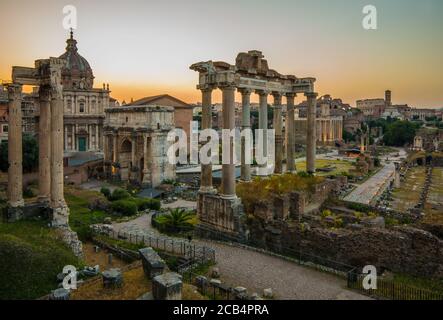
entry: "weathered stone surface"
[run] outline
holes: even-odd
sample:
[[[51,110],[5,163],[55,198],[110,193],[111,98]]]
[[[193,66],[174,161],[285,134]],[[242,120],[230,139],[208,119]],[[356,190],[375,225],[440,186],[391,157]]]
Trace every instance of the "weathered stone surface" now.
[[[166,265],[163,259],[151,248],[144,248],[139,250],[139,253],[143,264],[143,268],[146,276],[150,279],[152,279],[157,276],[162,274]]]
[[[71,249],[75,256],[82,258],[83,256],[83,248],[82,243],[79,239],[77,233],[73,231],[68,227],[59,227],[58,229],[57,227],[57,232],[61,235],[62,241]]]
[[[379,217],[372,218],[368,219],[364,219],[362,222],[362,224],[368,227],[373,228],[385,228],[385,220],[384,218],[379,216]]]
[[[266,288],[268,289],[264,289],[263,292],[263,297],[267,299],[272,299],[273,297],[273,290],[270,288]]]
[[[210,284],[217,287],[221,285],[221,281],[217,279],[211,279],[210,282]]]
[[[182,282],[182,278],[179,274],[175,273],[168,273],[156,276],[152,282],[152,289],[153,295],[155,300],[182,300],[182,288],[183,284]]]
[[[272,251],[279,252],[289,245],[293,250],[298,250],[328,259],[359,267],[367,265],[375,265],[379,270],[386,269],[395,272],[427,277],[443,277],[443,241],[430,233],[423,230],[407,226],[399,226],[391,229],[381,228],[366,228],[354,230],[348,229],[338,229],[333,231],[319,227],[312,227],[308,230],[293,227],[291,224],[278,222],[266,223],[252,219],[249,225],[251,236],[260,246]],[[268,232],[269,225],[280,230],[280,234]]]
[[[219,268],[215,267],[212,270],[212,274],[211,274],[213,278],[219,278],[220,276],[220,272]]]
[[[123,285],[123,275],[120,269],[116,268],[115,268],[103,272],[102,276],[103,278],[103,282],[104,288],[110,289],[119,288]]]

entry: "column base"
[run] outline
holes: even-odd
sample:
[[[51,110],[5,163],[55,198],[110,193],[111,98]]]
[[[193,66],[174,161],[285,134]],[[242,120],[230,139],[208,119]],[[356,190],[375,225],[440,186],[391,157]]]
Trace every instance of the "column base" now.
[[[49,205],[50,203],[50,197],[41,195],[37,197],[37,201],[42,204]]]
[[[51,220],[51,227],[59,228],[62,227],[69,227],[68,223],[69,221],[69,208],[66,204],[65,206],[55,208],[51,208],[51,212],[50,216]]]
[[[236,200],[238,199],[237,195],[227,195],[221,194],[219,195],[221,199],[226,200]]]

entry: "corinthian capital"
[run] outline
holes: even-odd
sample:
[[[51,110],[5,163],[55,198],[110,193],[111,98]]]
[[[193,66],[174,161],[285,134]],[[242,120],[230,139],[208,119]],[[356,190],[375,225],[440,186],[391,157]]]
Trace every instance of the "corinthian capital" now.
[[[8,99],[11,100],[18,100],[22,98],[22,85],[16,84],[9,84],[7,85],[8,95]]]

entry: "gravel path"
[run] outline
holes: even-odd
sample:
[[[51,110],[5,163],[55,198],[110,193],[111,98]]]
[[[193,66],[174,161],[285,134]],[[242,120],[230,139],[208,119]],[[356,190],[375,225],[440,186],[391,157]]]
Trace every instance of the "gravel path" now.
[[[335,276],[321,272],[275,257],[245,249],[205,240],[198,240],[197,243],[216,249],[217,266],[220,270],[222,282],[234,287],[239,286],[247,288],[250,293],[256,292],[262,295],[263,289],[272,288],[276,299],[284,299],[305,300],[309,299],[322,300],[335,300],[368,299],[367,297],[347,290],[345,280]],[[159,236],[159,232],[150,226],[150,215],[144,215],[132,221],[113,225],[115,231],[122,231],[134,234],[145,234],[153,236]]]

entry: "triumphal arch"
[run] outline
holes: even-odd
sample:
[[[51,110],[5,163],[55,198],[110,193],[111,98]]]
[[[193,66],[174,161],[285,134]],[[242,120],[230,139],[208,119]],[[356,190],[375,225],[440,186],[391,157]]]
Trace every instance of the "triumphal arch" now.
[[[295,141],[294,118],[294,100],[297,94],[304,94],[308,99],[306,152],[307,170],[311,173],[315,173],[316,133],[316,108],[317,94],[314,90],[315,78],[298,78],[293,75],[284,75],[270,68],[261,51],[251,51],[238,54],[235,65],[224,62],[216,62],[210,61],[193,64],[190,69],[199,73],[199,82],[197,87],[202,93],[202,129],[211,129],[212,111],[212,92],[217,89],[222,89],[222,99],[223,129],[235,130],[235,93],[237,89],[242,94],[242,129],[247,129],[251,127],[250,118],[250,97],[253,92],[259,96],[259,129],[268,130],[268,96],[273,96],[273,125],[275,132],[275,160],[274,173],[281,174],[284,170],[283,161],[286,157],[286,170],[290,172],[295,171],[294,151]],[[242,212],[241,204],[236,195],[235,163],[222,165],[222,180],[220,193],[215,191],[212,184],[212,164],[202,165],[201,172],[201,185],[198,202],[198,214],[203,227],[237,236],[242,234],[240,219]],[[287,101],[286,124],[286,155],[283,154],[284,137],[283,132],[282,101],[283,96]],[[251,178],[251,167],[242,156],[241,179],[248,182]]]
[[[24,204],[22,188],[23,179],[22,170],[22,116],[21,111],[22,85],[39,86],[39,96],[38,100],[39,110],[39,127],[38,132],[39,140],[39,203],[50,212],[51,226],[56,227],[68,227],[69,209],[64,198],[63,151],[64,147],[63,134],[63,90],[61,72],[67,61],[57,58],[35,60],[35,67],[13,67],[12,74],[12,83],[8,84],[9,113],[8,160],[9,164],[8,175],[8,208],[7,217],[8,221],[15,221],[21,219],[24,214]]]

